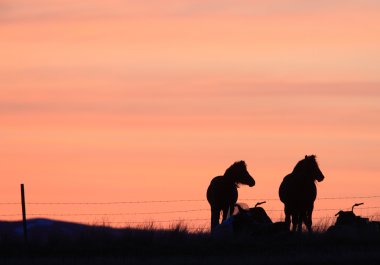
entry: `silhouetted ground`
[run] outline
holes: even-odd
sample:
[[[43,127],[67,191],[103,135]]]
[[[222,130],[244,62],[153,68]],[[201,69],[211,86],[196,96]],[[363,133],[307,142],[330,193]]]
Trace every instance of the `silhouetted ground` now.
[[[139,229],[114,229],[107,227],[91,226],[41,219],[29,220],[29,242],[27,246],[23,243],[21,224],[17,222],[0,222],[0,264],[119,264],[244,264],[380,264],[380,233],[374,233],[336,233],[294,234],[285,232],[265,237],[244,236],[232,238],[215,238],[206,233],[188,233],[185,227],[179,225],[171,230]]]

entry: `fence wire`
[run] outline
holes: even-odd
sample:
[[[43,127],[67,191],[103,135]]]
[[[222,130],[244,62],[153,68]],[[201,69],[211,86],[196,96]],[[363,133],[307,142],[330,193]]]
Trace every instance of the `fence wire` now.
[[[210,209],[191,209],[187,210],[164,211],[146,212],[140,212],[106,213],[32,213],[28,213],[28,216],[116,216],[147,215],[169,214],[178,213],[184,213],[195,212],[210,211]],[[314,211],[338,211],[343,209],[341,208],[324,208],[320,209],[314,209]],[[361,207],[356,210],[380,209],[380,206],[373,207]],[[283,209],[267,209],[266,212],[283,212]],[[0,214],[0,216],[19,216],[21,213],[13,213],[11,214]],[[349,210],[347,208],[342,210]]]
[[[79,213],[68,212],[62,213],[58,212],[33,212],[27,213],[28,217],[89,217],[112,217],[161,215],[180,214],[202,212],[207,212],[211,210],[208,208],[198,208],[194,209],[177,210],[163,211],[135,212],[107,212],[95,213],[90,211]],[[208,202],[203,199],[178,199],[176,200],[152,200],[130,201],[86,202],[26,202],[26,205],[106,205],[116,205],[139,204],[168,204],[175,203],[198,202]],[[204,222],[209,221],[209,218],[187,218],[179,219],[135,221],[130,220],[120,221],[104,221],[105,223],[113,225],[137,225],[139,224],[144,225],[164,223],[173,223]],[[352,196],[330,197],[322,197],[316,199],[318,200],[351,200],[380,198],[380,195],[371,195],[369,196]],[[240,201],[279,201],[279,198],[244,198]],[[351,210],[351,208],[317,208],[313,210],[319,212],[323,212],[345,210]],[[21,216],[21,213],[8,213],[0,214],[0,217],[16,217]],[[380,209],[380,206],[376,205],[374,206],[357,208],[357,210],[367,210]],[[326,217],[312,218],[315,220],[323,220],[327,221],[335,219],[335,216],[331,217]],[[283,213],[284,209],[266,209],[266,213],[275,212]],[[0,205],[20,205],[20,202],[0,202]],[[380,215],[371,215],[367,216],[362,216],[367,218],[376,219],[380,217]]]
[[[207,202],[203,199],[180,199],[178,200],[153,200],[131,201],[119,201],[97,202],[27,202],[26,205],[102,205],[123,204],[138,204],[161,203],[171,203],[194,202]],[[354,196],[332,197],[322,197],[316,199],[318,200],[335,200],[358,199],[363,199],[380,198],[380,195],[372,195],[370,196]],[[281,199],[275,198],[243,198],[242,201],[278,201]],[[13,205],[20,204],[20,202],[0,202],[0,205]]]

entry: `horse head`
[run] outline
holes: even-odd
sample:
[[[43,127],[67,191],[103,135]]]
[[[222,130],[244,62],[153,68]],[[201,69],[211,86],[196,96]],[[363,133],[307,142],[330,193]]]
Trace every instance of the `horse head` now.
[[[251,187],[255,185],[255,181],[251,175],[249,173],[247,169],[246,163],[243,161],[240,161],[236,162],[227,169],[224,175],[230,178],[237,184],[242,184],[247,185]]]
[[[318,165],[317,160],[316,162],[316,157],[315,155],[311,155],[309,156],[305,155],[305,159],[303,160],[305,165],[306,170],[307,172],[313,180],[318,180],[316,181],[320,182],[324,180],[324,176]]]

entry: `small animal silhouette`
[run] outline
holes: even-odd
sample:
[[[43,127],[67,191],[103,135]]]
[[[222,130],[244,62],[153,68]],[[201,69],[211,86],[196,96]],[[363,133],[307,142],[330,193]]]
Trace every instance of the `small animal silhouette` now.
[[[359,216],[354,213],[354,207],[362,205],[365,203],[356,203],[352,206],[351,211],[340,211],[334,216],[337,216],[336,223],[327,230],[328,233],[332,233],[336,236],[342,236],[346,237],[348,235],[357,235],[364,236],[362,235],[374,236],[378,236],[380,231],[380,221],[372,221],[368,218]]]
[[[315,155],[305,156],[305,158],[297,163],[292,173],[288,174],[283,180],[279,188],[279,195],[280,199],[285,205],[285,222],[289,230],[291,221],[293,225],[293,231],[302,231],[302,222],[304,222],[309,232],[312,232],[312,214],[317,193],[315,182],[316,180],[319,182],[324,180],[324,176],[319,167]]]
[[[267,202],[264,201],[262,202],[258,202],[254,207],[246,209],[243,209],[240,204],[235,204],[238,209],[238,215],[242,217],[241,219],[246,220],[251,223],[268,224],[269,224],[273,223],[269,216],[267,214],[263,207],[258,207],[258,206]]]
[[[251,176],[247,170],[246,162],[242,161],[238,161],[229,167],[225,172],[223,176],[218,176],[212,179],[210,184],[207,190],[207,199],[211,207],[211,232],[219,224],[220,212],[223,211],[223,216],[222,220],[225,220],[227,218],[228,214],[233,212],[234,206],[237,201],[238,197],[238,193],[237,189],[239,184],[243,184],[248,185],[251,187],[255,185],[255,180]]]
[[[213,230],[213,235],[222,238],[226,238],[234,236],[242,237],[250,237],[258,239],[261,237],[266,237],[272,235],[283,233],[288,231],[285,222],[275,222],[274,224],[270,218],[262,207],[256,207],[259,205],[266,202],[260,202],[250,209],[246,203],[240,203],[236,204],[235,213],[225,221],[224,221]]]
[[[337,219],[335,225],[349,225],[353,226],[356,225],[365,224],[369,222],[369,218],[363,218],[359,216],[355,215],[354,210],[355,207],[358,206],[365,204],[363,203],[356,203],[352,206],[351,211],[344,211],[340,210],[335,216],[337,216]]]

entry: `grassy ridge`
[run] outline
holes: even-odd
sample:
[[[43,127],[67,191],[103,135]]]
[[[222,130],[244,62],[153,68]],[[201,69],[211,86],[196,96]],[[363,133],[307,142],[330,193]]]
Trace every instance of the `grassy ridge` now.
[[[307,234],[294,234],[285,232],[269,236],[244,236],[229,238],[215,238],[204,232],[189,232],[184,224],[179,224],[168,230],[156,229],[148,226],[137,229],[115,229],[104,226],[74,226],[70,229],[76,233],[69,233],[65,225],[61,224],[42,229],[30,229],[29,243],[25,246],[21,235],[15,236],[11,229],[0,230],[0,264],[7,264],[39,264],[86,264],[90,262],[94,264],[106,263],[111,264],[209,264],[262,264],[295,264],[299,263],[322,264],[380,264],[380,233],[335,233],[317,232],[311,235]]]

